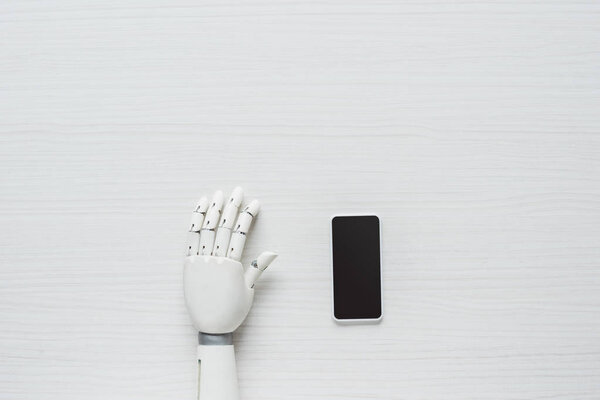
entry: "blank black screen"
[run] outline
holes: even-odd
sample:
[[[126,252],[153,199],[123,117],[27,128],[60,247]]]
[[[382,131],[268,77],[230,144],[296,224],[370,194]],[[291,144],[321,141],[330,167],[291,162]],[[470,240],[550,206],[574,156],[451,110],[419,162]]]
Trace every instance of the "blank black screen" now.
[[[334,314],[337,319],[375,319],[381,317],[381,281],[379,220],[377,216],[337,216],[332,219],[333,282]]]

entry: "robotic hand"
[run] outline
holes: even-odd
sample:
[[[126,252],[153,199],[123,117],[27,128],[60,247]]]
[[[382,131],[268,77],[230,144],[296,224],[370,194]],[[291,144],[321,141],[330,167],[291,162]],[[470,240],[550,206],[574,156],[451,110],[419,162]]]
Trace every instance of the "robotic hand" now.
[[[216,191],[210,204],[206,197],[201,198],[193,213],[188,236],[187,255],[184,266],[184,292],[186,305],[194,326],[199,332],[198,361],[198,400],[238,400],[239,398],[232,334],[245,319],[252,305],[254,294],[254,285],[262,273],[278,255],[272,252],[263,252],[245,269],[239,261],[244,248],[249,229],[259,210],[259,202],[254,200],[237,215],[243,198],[242,188],[236,187],[225,205],[222,191]]]

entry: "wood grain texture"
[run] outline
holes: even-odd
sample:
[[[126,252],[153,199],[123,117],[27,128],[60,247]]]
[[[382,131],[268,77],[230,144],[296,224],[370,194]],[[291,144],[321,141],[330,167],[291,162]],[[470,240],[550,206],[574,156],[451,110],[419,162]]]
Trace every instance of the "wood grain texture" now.
[[[181,258],[190,209],[200,194],[242,185],[250,197],[258,196],[265,206],[248,244],[245,261],[265,248],[279,251],[280,258],[261,279],[252,313],[236,336],[242,399],[599,399],[600,390],[600,4],[596,1],[323,1],[91,1],[58,0],[51,2],[7,1],[0,3],[0,226],[0,399],[195,399],[195,336],[182,301]],[[384,241],[384,321],[378,326],[340,327],[330,320],[329,215],[369,209],[380,214]]]

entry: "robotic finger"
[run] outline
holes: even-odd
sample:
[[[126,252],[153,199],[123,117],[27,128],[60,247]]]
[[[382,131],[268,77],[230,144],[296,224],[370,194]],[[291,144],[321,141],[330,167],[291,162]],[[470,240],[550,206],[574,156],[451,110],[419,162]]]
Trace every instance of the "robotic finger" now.
[[[203,196],[199,201],[192,215],[191,226],[189,230],[191,232],[200,232],[206,212],[208,208],[208,200],[206,196]]]
[[[193,232],[191,231],[187,233],[187,247],[186,256],[197,255],[198,255],[200,236],[198,232]]]
[[[225,207],[216,233],[216,237],[212,254],[219,257],[225,257],[227,252],[227,246],[230,240],[231,232],[234,225],[237,214],[243,198],[243,192],[240,187],[236,187],[232,193]]]
[[[237,261],[241,259],[247,235],[253,220],[259,212],[260,206],[258,200],[254,200],[244,208],[239,214],[228,248],[227,257]]]
[[[219,190],[214,195],[205,217],[200,234],[199,255],[211,255],[215,236],[215,229],[219,221],[223,204],[223,192]]]
[[[200,232],[203,222],[208,206],[208,200],[206,197],[202,197],[199,201],[192,215],[191,225],[188,234],[188,241],[187,256],[193,255],[197,255],[198,253],[200,238]]]

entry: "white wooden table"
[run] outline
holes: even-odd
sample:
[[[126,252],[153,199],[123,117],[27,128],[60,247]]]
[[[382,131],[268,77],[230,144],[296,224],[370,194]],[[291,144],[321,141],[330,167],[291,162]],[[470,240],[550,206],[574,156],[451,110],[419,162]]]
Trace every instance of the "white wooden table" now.
[[[200,194],[242,185],[250,197],[259,196],[264,206],[246,251],[245,262],[265,248],[282,254],[261,280],[252,314],[236,336],[242,399],[599,399],[600,390],[600,4],[596,1],[304,1],[226,2],[194,0],[152,1],[10,1],[0,3],[0,380],[0,399],[195,399],[195,334],[184,308],[181,280],[182,254],[190,210]],[[331,321],[328,219],[331,214],[375,210],[381,216],[384,245],[384,321],[378,326],[339,327]]]

